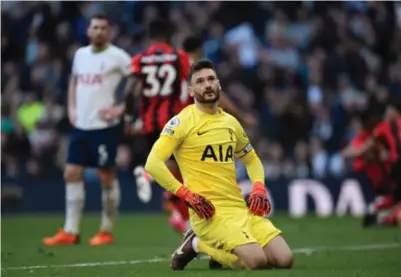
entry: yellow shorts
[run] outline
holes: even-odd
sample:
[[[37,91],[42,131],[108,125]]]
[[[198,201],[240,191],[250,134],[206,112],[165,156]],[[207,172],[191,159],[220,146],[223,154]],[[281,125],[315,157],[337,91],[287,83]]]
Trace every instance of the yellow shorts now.
[[[195,233],[202,241],[210,246],[230,252],[239,246],[251,243],[258,243],[264,248],[272,239],[282,232],[274,226],[271,221],[265,218],[251,214],[247,208],[216,208],[216,212],[212,219],[206,220],[200,220],[195,216],[191,216],[191,224]]]

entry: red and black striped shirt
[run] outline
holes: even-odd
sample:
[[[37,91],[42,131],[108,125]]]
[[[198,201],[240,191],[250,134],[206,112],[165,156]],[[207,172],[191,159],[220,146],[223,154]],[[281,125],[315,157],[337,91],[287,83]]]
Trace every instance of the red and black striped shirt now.
[[[378,125],[374,131],[374,135],[376,139],[381,143],[389,150],[390,160],[395,163],[400,161],[401,157],[401,116],[393,120],[387,120],[382,122]]]
[[[367,160],[365,156],[358,156],[353,159],[352,165],[355,172],[364,172],[372,184],[375,189],[384,188],[389,185],[389,179],[391,167],[391,163],[389,159],[380,159],[382,148],[380,146],[373,148],[369,154],[372,158]],[[358,148],[362,145],[368,140],[372,138],[373,134],[370,132],[363,130],[351,141],[351,145],[355,148]]]
[[[187,84],[187,80],[190,69],[190,57],[182,50],[176,50],[171,45],[164,43],[158,43],[152,45],[146,50],[136,55],[132,60],[132,73],[141,78],[143,86],[142,94],[140,103],[139,116],[143,122],[144,126],[142,132],[144,134],[160,131],[168,121],[172,117],[177,114],[193,101],[188,95]]]

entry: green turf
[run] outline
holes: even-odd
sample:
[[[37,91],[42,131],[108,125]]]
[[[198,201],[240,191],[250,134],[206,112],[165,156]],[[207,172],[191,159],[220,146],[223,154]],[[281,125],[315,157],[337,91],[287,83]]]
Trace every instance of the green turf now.
[[[61,216],[48,216],[2,217],[2,277],[44,277],[48,276],[67,277],[144,277],[197,276],[201,277],[226,276],[261,276],[272,275],[282,277],[320,277],[324,276],[343,277],[386,277],[401,276],[401,229],[387,229],[381,228],[361,230],[359,220],[348,218],[340,218],[320,219],[312,217],[301,219],[293,219],[283,216],[276,216],[273,220],[276,225],[282,229],[291,247],[297,251],[294,268],[290,270],[260,271],[255,272],[226,270],[222,271],[209,271],[205,260],[196,260],[183,272],[174,272],[169,269],[169,256],[179,243],[180,237],[170,229],[165,216],[121,215],[116,232],[117,242],[111,246],[96,248],[88,246],[87,240],[97,229],[100,217],[93,215],[86,215],[83,224],[82,242],[79,246],[48,248],[41,245],[42,237],[53,233],[63,220]],[[53,266],[39,269],[11,269],[12,267],[33,266],[37,265]],[[299,248],[319,248],[318,251],[307,253]],[[91,263],[87,266],[79,265],[75,267],[60,267],[60,265],[69,265]],[[383,247],[376,249],[359,249],[363,246],[371,248],[373,244]],[[145,262],[155,258],[163,259],[158,262]],[[353,250],[342,248],[347,246],[359,246]],[[112,265],[111,262],[122,263]],[[383,248],[387,245],[393,248]],[[110,263],[105,265],[100,263]]]

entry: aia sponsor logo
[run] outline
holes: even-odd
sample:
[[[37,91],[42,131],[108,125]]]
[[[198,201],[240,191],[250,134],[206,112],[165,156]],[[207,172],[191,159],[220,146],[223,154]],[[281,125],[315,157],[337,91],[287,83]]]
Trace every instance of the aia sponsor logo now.
[[[78,84],[85,85],[90,85],[88,86],[97,85],[102,85],[102,76],[99,74],[79,74],[78,77]]]

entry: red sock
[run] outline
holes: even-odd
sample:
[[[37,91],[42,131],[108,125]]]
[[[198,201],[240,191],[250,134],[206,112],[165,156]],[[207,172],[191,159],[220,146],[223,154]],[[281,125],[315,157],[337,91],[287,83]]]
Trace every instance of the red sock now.
[[[393,204],[393,199],[391,195],[386,195],[382,197],[375,203],[375,211],[377,212],[381,210],[390,208]]]
[[[152,176],[146,171],[144,171],[143,177],[144,177],[146,181],[151,182],[154,180]]]
[[[179,212],[177,211],[173,211],[173,212],[169,219],[169,222],[172,227],[180,233],[185,233],[187,229],[187,227],[186,223],[182,218]]]
[[[180,214],[183,220],[185,221],[189,220],[189,212],[188,207],[184,201],[180,199],[179,201],[174,202],[174,206]]]
[[[379,219],[379,223],[383,225],[394,225],[395,221],[395,218],[393,213],[391,212],[387,213],[389,214],[384,215]]]
[[[383,225],[395,225],[399,218],[401,214],[401,208],[400,206],[396,206],[389,210],[386,214],[379,216],[379,223],[381,223]]]

